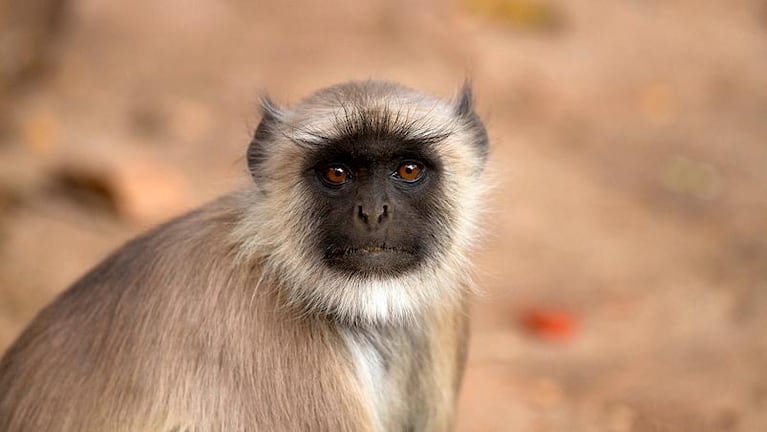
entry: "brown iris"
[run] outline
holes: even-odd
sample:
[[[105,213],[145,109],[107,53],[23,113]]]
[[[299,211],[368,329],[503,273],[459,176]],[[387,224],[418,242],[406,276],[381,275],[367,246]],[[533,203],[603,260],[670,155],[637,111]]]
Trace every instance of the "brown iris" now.
[[[411,182],[415,181],[419,179],[421,175],[423,170],[423,166],[417,163],[413,162],[405,162],[400,165],[397,171],[397,175],[402,179],[406,181]]]
[[[344,183],[349,180],[350,175],[348,170],[343,167],[339,166],[332,166],[325,169],[324,176],[325,180],[332,184],[340,185]]]

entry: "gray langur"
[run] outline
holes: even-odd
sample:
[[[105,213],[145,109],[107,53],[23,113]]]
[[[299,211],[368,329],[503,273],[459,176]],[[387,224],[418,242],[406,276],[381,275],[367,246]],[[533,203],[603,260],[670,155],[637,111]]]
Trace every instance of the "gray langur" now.
[[[473,109],[472,94],[466,85],[456,100],[442,100],[387,81],[347,82],[318,91],[293,107],[278,107],[265,98],[262,116],[246,155],[252,182],[246,187],[154,229],[123,246],[70,287],[36,317],[0,360],[0,432],[40,432],[447,431],[453,428],[455,406],[465,360],[468,328],[467,300],[471,294],[470,259],[483,203],[483,172],[489,146],[485,128]]]

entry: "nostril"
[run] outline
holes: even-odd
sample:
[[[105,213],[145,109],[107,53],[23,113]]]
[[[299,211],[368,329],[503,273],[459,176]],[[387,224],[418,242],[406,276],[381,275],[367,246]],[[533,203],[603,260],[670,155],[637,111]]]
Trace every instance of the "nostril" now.
[[[358,217],[366,223],[368,222],[368,216],[364,211],[362,206],[358,206]]]
[[[378,223],[380,223],[385,219],[388,217],[389,213],[388,209],[388,205],[385,205],[384,204],[382,213],[378,216]]]

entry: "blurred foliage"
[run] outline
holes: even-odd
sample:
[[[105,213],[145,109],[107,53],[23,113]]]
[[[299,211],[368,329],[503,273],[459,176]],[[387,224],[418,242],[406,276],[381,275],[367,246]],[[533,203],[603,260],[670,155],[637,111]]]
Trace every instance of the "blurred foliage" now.
[[[721,176],[713,165],[679,156],[674,156],[666,161],[661,172],[661,182],[665,188],[675,193],[685,195],[689,195],[702,200],[708,200],[716,198],[719,194],[722,188],[721,181]]]
[[[512,27],[548,32],[559,31],[564,27],[565,21],[564,14],[555,5],[548,2],[537,0],[464,0],[465,6],[471,13],[497,21]]]

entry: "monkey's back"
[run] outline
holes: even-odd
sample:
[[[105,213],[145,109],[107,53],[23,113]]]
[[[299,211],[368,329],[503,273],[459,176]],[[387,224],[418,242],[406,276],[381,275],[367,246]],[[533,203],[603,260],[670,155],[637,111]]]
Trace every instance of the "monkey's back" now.
[[[350,363],[338,332],[327,321],[288,318],[274,288],[259,282],[259,265],[235,259],[236,246],[231,243],[228,230],[236,221],[237,195],[229,196],[162,226],[125,245],[73,285],[37,316],[0,362],[0,432],[59,431],[139,431],[366,430],[365,412],[358,398]]]

